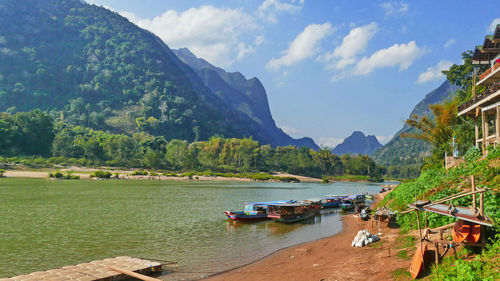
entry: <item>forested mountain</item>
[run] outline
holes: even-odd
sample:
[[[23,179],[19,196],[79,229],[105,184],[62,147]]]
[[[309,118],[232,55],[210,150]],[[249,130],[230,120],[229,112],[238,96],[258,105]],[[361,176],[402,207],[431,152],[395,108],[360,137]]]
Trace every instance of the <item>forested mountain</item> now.
[[[173,51],[181,60],[195,70],[198,76],[208,88],[226,103],[234,109],[246,115],[260,125],[263,132],[272,139],[271,144],[275,146],[285,146],[289,145],[302,146],[307,146],[316,150],[320,148],[309,138],[293,139],[276,126],[275,122],[272,117],[268,102],[266,91],[259,79],[255,77],[247,80],[241,73],[237,72],[230,73],[221,68],[212,65],[205,60],[197,57],[186,48],[182,48]]]
[[[117,133],[129,133],[144,132],[169,139],[202,140],[211,136],[238,137],[250,137],[262,143],[274,144],[274,138],[268,135],[257,121],[234,109],[209,89],[192,69],[181,61],[157,36],[136,26],[120,15],[106,9],[77,0],[5,0],[0,2],[0,91],[0,111],[14,112],[27,111],[36,108],[49,111],[52,116],[67,124],[106,130]]]
[[[382,146],[378,141],[374,135],[370,135],[366,136],[362,132],[358,131],[354,131],[349,137],[345,138],[343,142],[335,147],[332,151],[333,154],[342,155],[350,153],[351,154],[355,154],[370,155],[378,148]]]
[[[403,128],[397,132],[393,138],[384,146],[376,150],[373,154],[374,159],[380,164],[385,166],[398,165],[411,165],[415,164],[419,165],[423,163],[424,157],[429,156],[431,145],[421,140],[410,138],[402,138],[401,134],[410,132],[414,129],[405,124],[404,124]],[[415,106],[410,115],[427,116],[432,117],[432,113],[429,108],[429,105],[439,103],[456,94],[457,87],[448,81],[444,81],[439,87],[425,95],[424,99]]]

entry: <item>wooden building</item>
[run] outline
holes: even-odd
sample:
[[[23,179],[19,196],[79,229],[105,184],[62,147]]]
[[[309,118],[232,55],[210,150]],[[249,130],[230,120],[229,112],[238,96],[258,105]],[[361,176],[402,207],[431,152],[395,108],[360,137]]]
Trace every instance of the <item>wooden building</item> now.
[[[486,153],[486,147],[490,145],[496,146],[500,144],[500,24],[496,26],[494,34],[486,36],[483,45],[475,47],[472,63],[476,65],[490,65],[490,68],[480,75],[478,80],[474,86],[473,93],[478,89],[486,88],[479,93],[475,93],[472,99],[463,104],[458,107],[458,116],[468,116],[475,120],[475,143],[477,148],[481,147],[483,152]]]

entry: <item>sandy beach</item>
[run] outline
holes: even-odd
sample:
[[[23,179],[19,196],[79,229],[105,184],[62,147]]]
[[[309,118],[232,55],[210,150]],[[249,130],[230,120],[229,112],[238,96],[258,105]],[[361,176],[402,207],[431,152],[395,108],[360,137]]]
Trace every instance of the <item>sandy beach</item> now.
[[[385,223],[381,224],[381,241],[362,248],[351,247],[351,242],[359,230],[367,229],[372,233],[376,232],[376,227],[372,228],[371,221],[363,221],[351,214],[342,217],[343,225],[342,231],[334,236],[284,249],[254,263],[222,273],[205,279],[211,281],[234,280],[274,280],[278,281],[303,280],[327,281],[334,280],[392,280],[394,271],[398,269],[408,270],[411,260],[397,257],[397,252],[404,249],[394,249],[394,242],[399,233],[398,229],[386,227]]]
[[[133,170],[105,169],[104,170],[113,173],[119,173],[120,179],[147,180],[185,180],[208,181],[235,181],[252,182],[256,180],[246,178],[227,177],[217,176],[210,176],[194,175],[192,179],[186,177],[160,176],[152,176],[130,175],[135,171]],[[58,169],[30,170],[8,170],[4,173],[5,177],[20,178],[48,178],[48,173],[51,172],[59,171],[63,173],[70,172],[74,175],[80,176],[81,179],[90,179],[90,173],[104,169],[85,168],[77,167],[72,167],[70,168]],[[283,177],[294,177],[298,179],[302,182],[321,182],[321,179],[284,173],[275,173],[274,176]]]

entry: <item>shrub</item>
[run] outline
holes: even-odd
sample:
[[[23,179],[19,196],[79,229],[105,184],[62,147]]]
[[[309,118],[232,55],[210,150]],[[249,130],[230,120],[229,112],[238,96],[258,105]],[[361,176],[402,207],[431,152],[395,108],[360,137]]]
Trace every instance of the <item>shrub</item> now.
[[[90,179],[91,178],[108,179],[111,178],[111,173],[107,171],[95,171],[90,175]]]
[[[4,177],[4,173],[7,171],[4,169],[0,169],[0,177]]]
[[[137,170],[139,171],[135,171],[130,175],[135,176],[139,176],[148,175],[148,172],[143,170]]]
[[[300,183],[300,180],[297,178],[289,176],[285,177],[279,177],[279,181],[283,182],[292,183]]]
[[[51,178],[62,179],[64,175],[61,172],[57,171],[53,173],[49,173],[49,178]]]

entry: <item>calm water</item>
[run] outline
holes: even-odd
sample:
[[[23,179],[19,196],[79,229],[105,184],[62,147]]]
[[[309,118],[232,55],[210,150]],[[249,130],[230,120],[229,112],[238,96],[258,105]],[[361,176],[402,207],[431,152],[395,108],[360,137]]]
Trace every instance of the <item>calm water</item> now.
[[[282,248],[332,235],[340,231],[341,225],[338,213],[325,213],[311,221],[290,225],[285,225],[268,221],[249,224],[227,222],[223,211],[227,209],[241,210],[244,202],[273,200],[318,198],[328,194],[346,194],[362,192],[377,193],[380,189],[377,184],[361,183],[337,183],[331,184],[297,183],[182,182],[160,181],[53,181],[33,179],[0,179],[0,278],[15,275],[116,256],[125,255],[179,262],[179,272],[161,277],[166,280],[194,279],[254,261]]]

